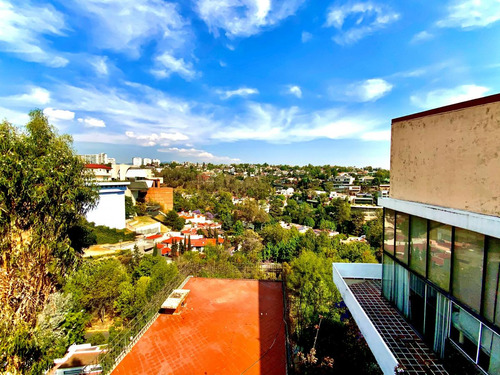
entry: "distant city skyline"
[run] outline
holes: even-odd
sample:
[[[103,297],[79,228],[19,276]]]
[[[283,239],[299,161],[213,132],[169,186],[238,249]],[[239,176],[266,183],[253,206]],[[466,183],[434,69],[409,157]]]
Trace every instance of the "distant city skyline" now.
[[[171,161],[226,163],[239,162],[301,165],[305,164],[389,167],[391,119],[432,108],[500,92],[500,1],[446,0],[442,2],[405,1],[313,1],[231,0],[220,2],[209,0],[174,1],[152,0],[125,0],[110,2],[95,0],[58,0],[17,2],[13,0],[0,0],[0,28],[0,117],[19,125],[27,122],[29,110],[40,107],[58,129],[73,136],[76,151],[80,154],[106,152],[120,162],[128,162],[133,155]]]

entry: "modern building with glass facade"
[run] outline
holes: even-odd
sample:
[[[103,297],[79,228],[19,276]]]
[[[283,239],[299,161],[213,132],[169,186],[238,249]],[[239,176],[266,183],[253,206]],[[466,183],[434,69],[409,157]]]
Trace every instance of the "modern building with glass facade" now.
[[[500,374],[500,114],[500,94],[448,106],[392,120],[391,141],[391,190],[389,198],[379,198],[379,205],[384,206],[384,228],[382,282],[382,293],[402,314],[439,357],[449,356],[450,352],[462,354],[476,371],[491,374]]]

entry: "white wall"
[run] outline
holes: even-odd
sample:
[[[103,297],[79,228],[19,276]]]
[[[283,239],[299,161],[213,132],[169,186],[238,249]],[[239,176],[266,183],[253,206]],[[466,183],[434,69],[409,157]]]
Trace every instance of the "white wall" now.
[[[101,189],[97,206],[94,209],[87,213],[86,217],[89,222],[93,222],[97,225],[104,225],[112,228],[121,229],[125,228],[125,196],[124,191],[117,189]]]

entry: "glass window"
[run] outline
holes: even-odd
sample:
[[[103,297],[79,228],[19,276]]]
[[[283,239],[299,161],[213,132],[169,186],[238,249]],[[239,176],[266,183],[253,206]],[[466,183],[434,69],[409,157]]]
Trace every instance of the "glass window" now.
[[[384,224],[384,250],[394,256],[394,233],[395,213],[393,210],[385,209]]]
[[[457,299],[471,307],[476,312],[480,312],[483,268],[484,242],[484,235],[466,230],[461,228],[455,228],[454,244],[453,279],[452,290],[453,294]]]
[[[383,271],[382,290],[384,297],[390,301],[394,300],[393,299],[393,293],[394,271],[394,261],[388,256],[384,254],[383,259]]]
[[[471,315],[461,308],[454,304],[453,303],[452,312],[452,317],[450,333],[450,337],[475,363],[476,359],[479,337],[480,322]]]
[[[403,314],[407,318],[409,314],[409,271],[398,263],[394,264],[395,269],[394,288],[394,298],[396,306]]]
[[[419,217],[412,216],[411,221],[411,226],[410,231],[411,235],[410,250],[410,268],[424,277],[426,274],[427,248],[427,220]]]
[[[481,335],[481,345],[478,364],[482,368],[489,374],[500,374],[500,336],[495,333],[485,326],[483,324]]]
[[[396,212],[396,237],[395,254],[398,259],[404,263],[408,265],[408,252],[409,230],[409,215],[404,213]]]
[[[497,325],[500,325],[500,298],[498,298],[499,289],[500,255],[500,239],[494,238],[488,238],[487,245],[487,264],[485,285],[484,306],[484,316],[489,320]]]
[[[451,255],[451,247],[452,227],[438,222],[430,221],[429,240],[429,256],[428,263],[429,267],[428,272],[428,278],[434,283],[445,291],[449,291]]]
[[[412,324],[417,330],[422,335],[424,331],[425,297],[425,284],[423,280],[417,276],[412,273],[410,275],[410,294],[409,298],[410,306],[410,311],[409,319]]]

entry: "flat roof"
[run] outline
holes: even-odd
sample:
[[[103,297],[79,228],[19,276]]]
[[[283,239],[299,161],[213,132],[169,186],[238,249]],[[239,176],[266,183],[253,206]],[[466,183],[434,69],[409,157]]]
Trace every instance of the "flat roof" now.
[[[489,96],[462,102],[441,107],[425,111],[412,114],[405,116],[392,119],[392,123],[410,120],[426,116],[432,115],[458,110],[464,109],[470,107],[487,104],[500,101],[500,94],[495,94]]]
[[[191,278],[183,288],[191,290],[183,307],[179,308],[178,313],[173,315],[161,314],[113,371],[113,375],[132,374],[231,374],[286,374],[286,359],[284,314],[282,290],[282,283],[269,281]]]

